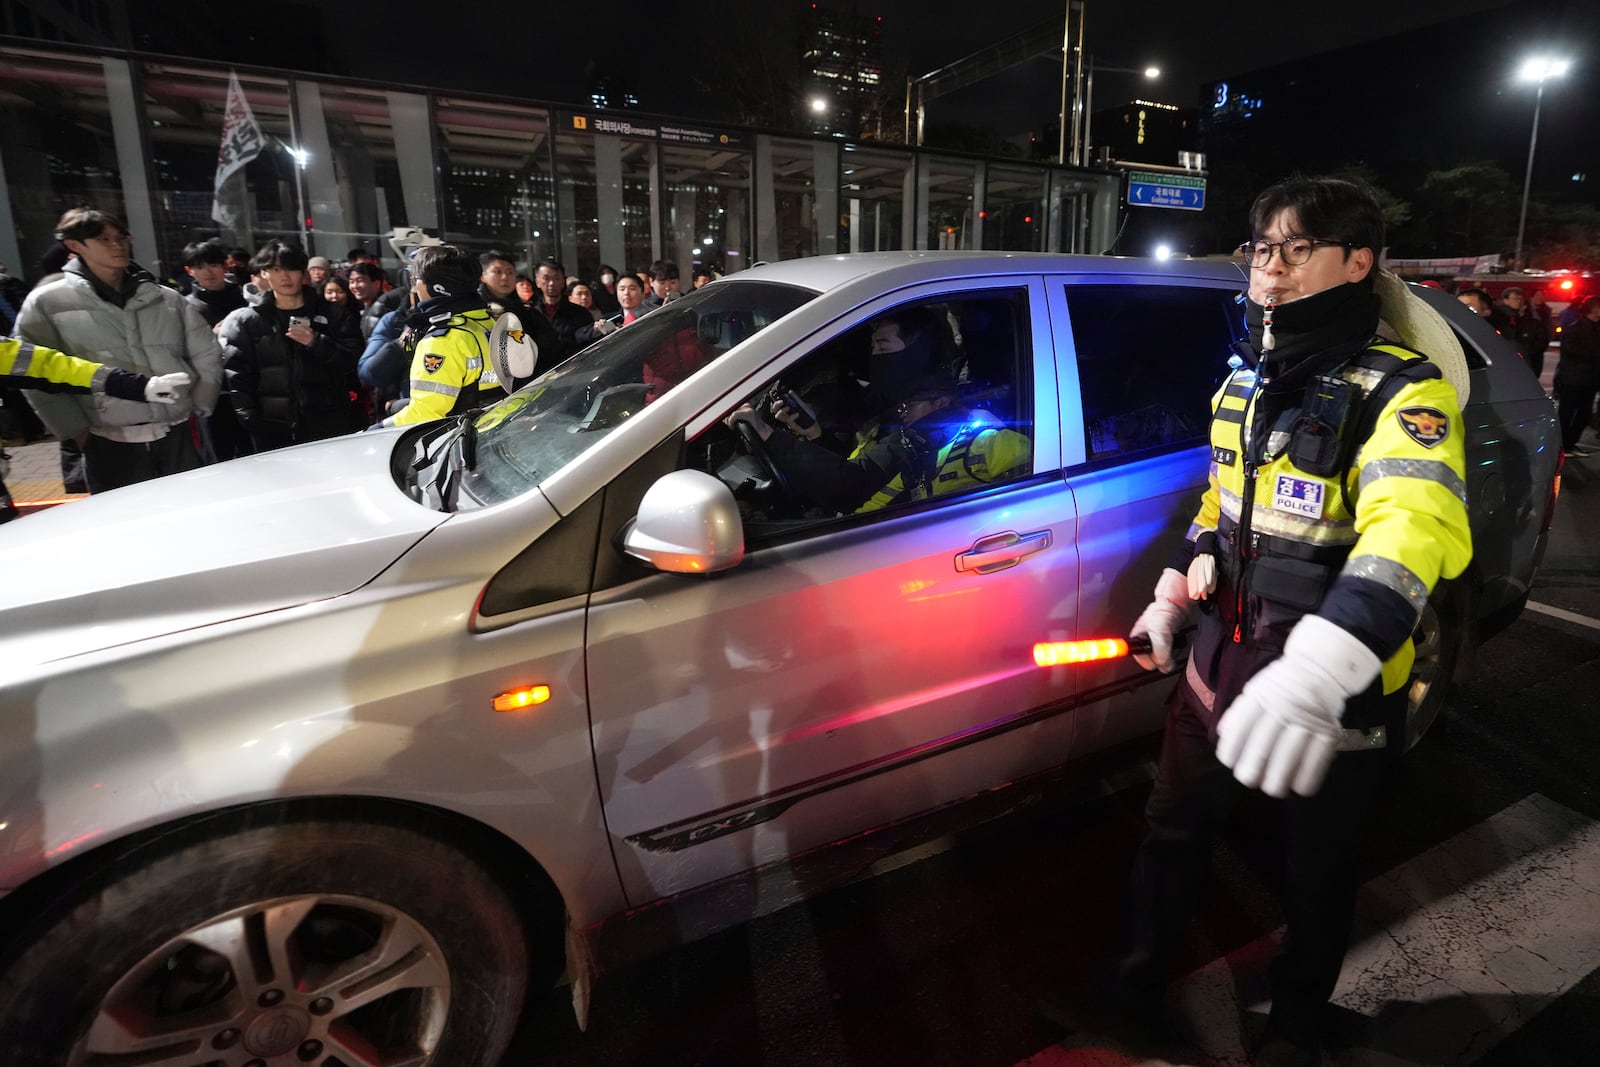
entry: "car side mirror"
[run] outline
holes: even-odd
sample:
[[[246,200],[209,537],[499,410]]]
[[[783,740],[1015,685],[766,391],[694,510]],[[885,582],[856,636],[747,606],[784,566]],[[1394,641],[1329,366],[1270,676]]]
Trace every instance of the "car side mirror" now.
[[[678,470],[659,478],[644,494],[637,513],[624,530],[620,544],[625,553],[661,571],[673,573],[709,573],[732,568],[742,561],[744,550],[742,520],[731,490],[715,476],[696,470]]]

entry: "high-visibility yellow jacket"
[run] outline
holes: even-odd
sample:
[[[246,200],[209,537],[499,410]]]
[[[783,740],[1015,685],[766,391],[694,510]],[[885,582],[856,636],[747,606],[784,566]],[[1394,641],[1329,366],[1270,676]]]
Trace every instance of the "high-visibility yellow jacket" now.
[[[100,393],[141,401],[148,378],[143,375],[86,360],[21,340],[0,336],[0,384],[46,392]]]
[[[1465,476],[1464,428],[1455,390],[1422,355],[1397,345],[1373,344],[1331,375],[1356,387],[1332,467],[1318,461],[1319,473],[1298,468],[1290,455],[1308,455],[1295,436],[1308,432],[1306,387],[1277,394],[1251,370],[1236,371],[1213,398],[1210,480],[1188,534],[1191,550],[1216,552],[1219,574],[1213,612],[1203,617],[1190,663],[1189,678],[1201,698],[1221,713],[1250,675],[1280,653],[1290,628],[1305,614],[1316,613],[1358,637],[1382,660],[1381,693],[1394,694],[1407,682],[1414,659],[1411,633],[1436,582],[1461,575],[1472,557]]]
[[[392,421],[397,425],[409,425],[435,420],[481,406],[480,390],[498,389],[498,383],[488,363],[489,337],[495,319],[487,309],[472,309],[450,315],[448,319],[437,322],[416,344],[410,370],[410,402]]]
[[[1027,436],[1006,427],[987,411],[973,410],[967,420],[938,451],[930,484],[914,484],[908,497],[903,473],[897,473],[892,480],[857,509],[857,513],[881,509],[899,500],[914,500],[956,492],[975,486],[1027,473],[1025,469],[1031,458],[1031,441]]]

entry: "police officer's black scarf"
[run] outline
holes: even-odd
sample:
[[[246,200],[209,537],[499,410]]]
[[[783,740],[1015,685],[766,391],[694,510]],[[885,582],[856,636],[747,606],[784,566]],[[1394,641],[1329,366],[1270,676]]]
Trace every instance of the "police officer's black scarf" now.
[[[1273,318],[1274,349],[1265,352],[1262,347],[1264,307],[1248,298],[1245,318],[1251,348],[1261,357],[1265,372],[1273,378],[1278,388],[1292,388],[1307,381],[1314,374],[1327,373],[1367,347],[1375,335],[1380,317],[1378,296],[1370,279],[1344,283],[1310,296],[1275,306]]]
[[[485,302],[474,292],[466,296],[456,297],[437,297],[424,302],[411,309],[403,320],[406,327],[418,331],[426,331],[434,320],[443,320],[457,314],[475,309],[485,309]]]

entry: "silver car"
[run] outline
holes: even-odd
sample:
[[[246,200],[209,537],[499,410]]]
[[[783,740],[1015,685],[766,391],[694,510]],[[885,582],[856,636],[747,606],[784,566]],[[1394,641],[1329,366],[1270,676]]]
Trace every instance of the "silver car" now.
[[[494,1063],[511,1038],[525,1002],[566,976],[580,1017],[596,977],[618,960],[749,918],[859,868],[928,826],[1010,786],[1115,753],[1158,730],[1171,681],[1122,660],[1038,669],[1034,642],[1126,634],[1192,516],[1205,481],[1208,404],[1243,333],[1238,269],[1226,264],[1004,254],[903,253],[844,256],[756,267],[671,302],[481,414],[274,452],[108,493],[0,528],[0,1044],[12,1064]],[[1424,616],[1412,704],[1419,733],[1466,649],[1519,612],[1545,545],[1559,459],[1553,409],[1511,348],[1444,298],[1474,364],[1468,431],[1476,563]],[[908,396],[930,378],[955,383],[954,412],[1012,444],[1005,461],[915,451]],[[862,500],[849,454],[860,439],[902,444],[927,465]],[[746,405],[770,421],[816,422],[819,441],[764,440],[728,417]]]

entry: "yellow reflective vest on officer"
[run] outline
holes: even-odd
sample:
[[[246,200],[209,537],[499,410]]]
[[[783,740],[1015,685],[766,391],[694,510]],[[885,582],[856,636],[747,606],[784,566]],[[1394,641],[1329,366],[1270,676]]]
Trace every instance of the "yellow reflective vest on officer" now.
[[[451,315],[448,320],[433,325],[416,344],[410,370],[410,402],[394,418],[394,425],[409,425],[435,420],[481,406],[489,397],[480,397],[480,392],[498,391],[498,382],[488,362],[489,336],[495,320],[488,309],[472,309]]]
[[[1355,399],[1338,439],[1337,461],[1298,468],[1294,458],[1315,453],[1295,436],[1306,431],[1308,408],[1317,398],[1312,388],[1263,417],[1258,408],[1265,385],[1249,370],[1236,371],[1213,398],[1210,479],[1187,538],[1199,552],[1214,548],[1220,575],[1211,613],[1203,617],[1189,666],[1189,679],[1201,699],[1222,712],[1251,674],[1279,653],[1296,620],[1315,612],[1362,638],[1382,660],[1381,690],[1390,695],[1406,684],[1415,658],[1410,635],[1436,583],[1461,575],[1472,557],[1465,475],[1464,429],[1455,390],[1422,355],[1397,345],[1373,344],[1320,382],[1347,382]]]
[[[909,499],[914,500],[951,493],[1011,476],[1031,460],[1031,442],[1027,436],[1006,428],[989,412],[973,411],[972,416],[938,452],[935,471],[930,486],[914,485]],[[881,509],[903,498],[906,491],[904,474],[896,474],[893,479],[856,510],[860,513]]]
[[[93,391],[98,383],[101,391],[111,368],[48,348],[12,338],[0,336],[0,382],[8,386],[27,388],[47,388],[49,384],[65,385],[86,391]]]

